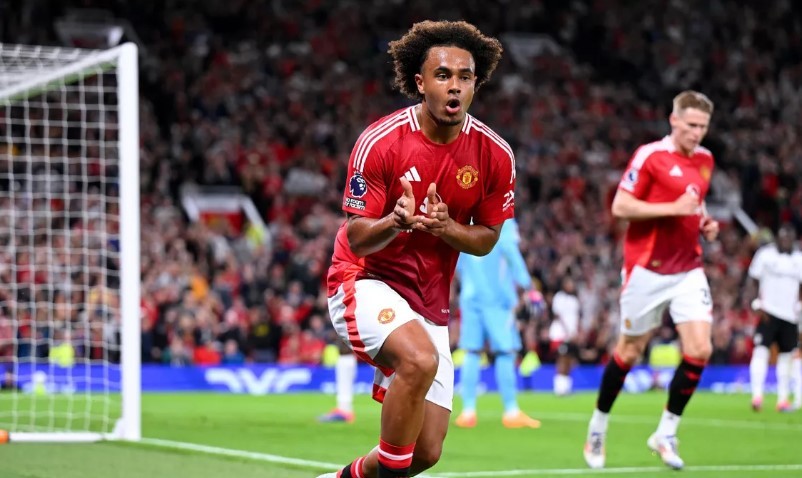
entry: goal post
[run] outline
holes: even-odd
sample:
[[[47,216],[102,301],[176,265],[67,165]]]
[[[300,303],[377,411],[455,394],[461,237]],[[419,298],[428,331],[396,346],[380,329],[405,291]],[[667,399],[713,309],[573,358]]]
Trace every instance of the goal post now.
[[[140,251],[138,49],[130,43],[106,50],[90,50],[0,43],[0,375],[0,429],[9,432],[10,441],[88,442],[109,439],[137,440],[141,439],[140,318]]]

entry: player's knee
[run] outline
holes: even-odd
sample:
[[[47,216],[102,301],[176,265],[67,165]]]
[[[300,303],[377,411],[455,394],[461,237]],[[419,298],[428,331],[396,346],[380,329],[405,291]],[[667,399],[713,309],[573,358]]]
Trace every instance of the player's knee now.
[[[685,355],[694,360],[703,362],[707,362],[711,356],[713,351],[712,344],[709,340],[707,341],[700,341],[687,348],[684,352]]]
[[[397,376],[403,376],[410,380],[420,383],[428,387],[434,379],[439,365],[439,358],[436,351],[425,348],[410,351],[410,352],[396,369]]]
[[[628,366],[633,366],[637,362],[644,352],[644,347],[637,343],[625,343],[616,348],[617,357]]]
[[[418,448],[415,449],[414,453],[415,469],[425,470],[433,467],[439,461],[442,451],[442,444],[438,445],[435,445]]]

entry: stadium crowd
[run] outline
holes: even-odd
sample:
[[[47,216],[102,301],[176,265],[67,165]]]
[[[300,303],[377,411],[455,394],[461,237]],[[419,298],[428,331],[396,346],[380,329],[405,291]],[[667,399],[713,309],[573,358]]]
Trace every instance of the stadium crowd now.
[[[725,224],[720,241],[705,245],[705,265],[714,297],[714,363],[749,363],[754,316],[741,298],[744,275],[754,250],[780,222],[789,222],[802,232],[802,144],[797,126],[802,120],[802,6],[787,0],[759,3],[668,1],[638,2],[624,7],[616,0],[535,1],[507,0],[497,9],[477,0],[462,1],[447,10],[442,2],[373,1],[371,5],[330,0],[278,1],[214,0],[198,4],[189,1],[116,3],[116,15],[128,18],[143,43],[141,102],[142,266],[143,361],[177,365],[255,362],[319,363],[325,344],[331,340],[323,286],[335,233],[343,217],[340,210],[346,163],[356,137],[366,125],[406,104],[391,88],[387,41],[416,21],[428,18],[462,18],[501,38],[507,52],[493,79],[479,94],[470,112],[501,134],[515,149],[518,169],[517,214],[528,268],[549,300],[565,274],[575,278],[582,307],[581,358],[586,364],[603,362],[617,330],[622,226],[609,215],[609,205],[622,171],[636,146],[666,135],[671,96],[683,88],[697,88],[717,102],[707,143],[718,161],[709,202]],[[226,227],[190,221],[179,203],[180,188],[185,183],[241,187],[262,214],[269,230],[262,241]],[[30,23],[56,17],[64,6],[32,1],[33,16],[11,10],[0,31],[0,39],[31,43],[53,43],[53,34]],[[547,335],[549,312],[531,318],[524,330],[526,347],[550,361]],[[0,272],[0,290],[17,281],[31,257],[4,255]],[[760,226],[760,233],[748,235],[731,214],[739,205]],[[12,353],[8,310],[0,324],[0,357]],[[11,225],[0,218],[0,236],[7,241]],[[673,339],[669,325],[655,340]]]

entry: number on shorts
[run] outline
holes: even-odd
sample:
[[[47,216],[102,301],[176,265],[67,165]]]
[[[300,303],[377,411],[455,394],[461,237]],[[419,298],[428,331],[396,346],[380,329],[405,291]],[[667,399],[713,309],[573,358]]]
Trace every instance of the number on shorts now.
[[[702,304],[706,306],[710,306],[712,303],[711,295],[709,289],[705,288],[704,288],[702,289],[701,289],[703,297],[702,298]]]

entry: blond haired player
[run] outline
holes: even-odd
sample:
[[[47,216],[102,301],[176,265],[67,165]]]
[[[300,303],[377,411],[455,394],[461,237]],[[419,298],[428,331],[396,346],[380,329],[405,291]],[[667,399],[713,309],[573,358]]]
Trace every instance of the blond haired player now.
[[[680,418],[699,381],[711,351],[712,300],[708,283],[702,267],[700,233],[709,241],[718,237],[719,223],[706,215],[703,201],[707,193],[714,163],[711,152],[699,145],[707,133],[714,105],[703,93],[684,91],[675,97],[669,120],[672,132],[661,140],[641,146],[636,150],[620,182],[612,206],[613,216],[629,221],[624,247],[623,284],[620,297],[621,335],[603,375],[596,408],[590,421],[584,453],[587,464],[592,468],[602,468],[605,463],[605,441],[610,410],[623,385],[627,373],[641,356],[651,336],[651,331],[660,324],[664,311],[668,310],[680,336],[683,358],[670,385],[667,404],[656,430],[647,440],[647,444],[670,468],[681,469],[684,464],[678,453],[676,434]]]

